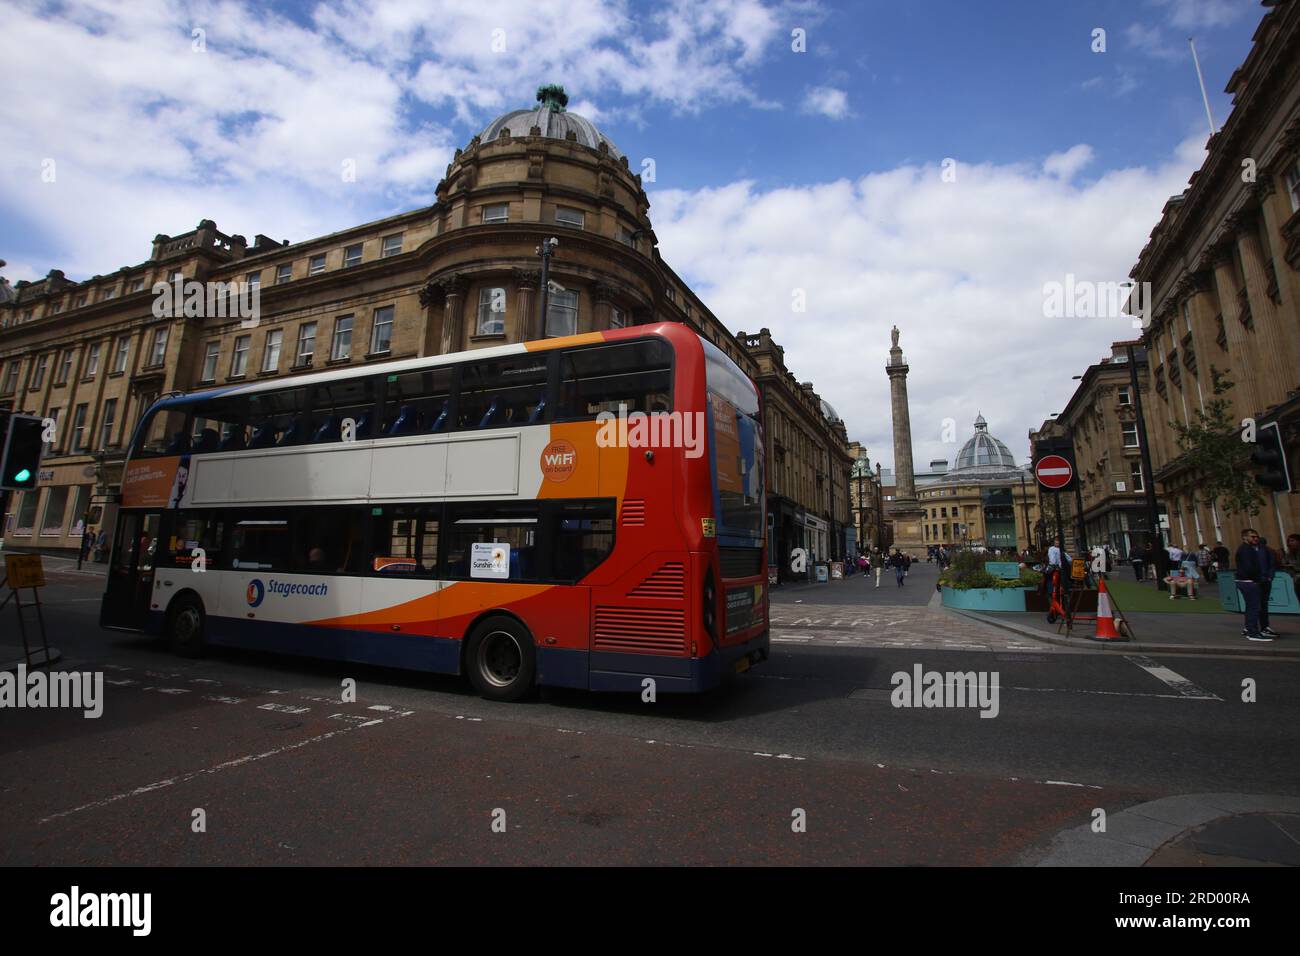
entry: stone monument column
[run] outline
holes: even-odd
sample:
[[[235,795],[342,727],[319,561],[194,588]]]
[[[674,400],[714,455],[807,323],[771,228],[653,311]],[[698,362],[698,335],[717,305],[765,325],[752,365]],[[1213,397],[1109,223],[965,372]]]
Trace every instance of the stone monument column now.
[[[890,381],[896,487],[895,500],[887,505],[886,512],[894,526],[894,545],[903,551],[924,552],[925,546],[923,523],[926,513],[919,505],[916,496],[906,378],[909,370],[899,344],[899,329],[895,326],[891,332],[890,360],[886,368]]]

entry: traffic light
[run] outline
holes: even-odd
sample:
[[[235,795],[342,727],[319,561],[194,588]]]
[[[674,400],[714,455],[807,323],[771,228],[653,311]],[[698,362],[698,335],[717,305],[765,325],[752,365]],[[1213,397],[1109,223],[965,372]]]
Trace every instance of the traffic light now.
[[[1255,480],[1266,489],[1273,492],[1289,492],[1293,488],[1279,425],[1275,422],[1258,427],[1256,448],[1251,455],[1251,463],[1256,473]]]
[[[9,417],[3,438],[3,451],[0,455],[0,489],[11,490],[28,490],[36,487],[43,444],[43,423],[40,417],[14,414]]]

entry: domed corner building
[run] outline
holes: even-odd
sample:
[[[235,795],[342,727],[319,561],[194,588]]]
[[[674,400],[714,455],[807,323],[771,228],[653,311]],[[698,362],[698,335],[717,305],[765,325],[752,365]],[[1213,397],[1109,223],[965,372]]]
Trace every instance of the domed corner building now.
[[[974,423],[974,433],[959,450],[954,467],[949,468],[947,459],[931,461],[929,472],[916,474],[917,497],[925,512],[924,535],[927,544],[1021,550],[1038,544],[1033,535],[1039,516],[1036,481],[1031,470],[1020,466],[1006,445],[988,431],[988,423],[980,413]]]
[[[640,176],[631,170],[628,159],[591,120],[567,110],[567,96],[561,86],[540,87],[535,107],[510,111],[492,120],[453,158],[436,190],[436,224],[432,235],[419,247],[428,270],[419,296],[427,312],[421,354],[584,333],[666,320],[686,322],[715,343],[751,375],[755,370],[744,349],[660,257]],[[559,242],[550,258],[546,319],[540,315],[541,273],[538,245],[553,236]]]

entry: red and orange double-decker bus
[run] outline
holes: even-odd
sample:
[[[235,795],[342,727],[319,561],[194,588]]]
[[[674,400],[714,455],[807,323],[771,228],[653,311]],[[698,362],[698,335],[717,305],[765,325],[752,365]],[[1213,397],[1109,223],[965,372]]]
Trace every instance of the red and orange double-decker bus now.
[[[333,371],[164,398],[143,416],[129,452],[101,622],[106,627],[160,633],[182,654],[218,644],[466,675],[486,698],[517,699],[539,684],[606,690],[641,690],[649,677],[661,691],[700,691],[768,656],[763,438],[758,393],[753,383],[716,347],[681,325],[667,323]]]

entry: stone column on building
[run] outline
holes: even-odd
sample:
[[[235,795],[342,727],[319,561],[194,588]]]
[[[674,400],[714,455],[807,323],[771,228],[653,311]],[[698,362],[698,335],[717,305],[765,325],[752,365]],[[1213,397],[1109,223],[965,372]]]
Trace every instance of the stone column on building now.
[[[593,294],[595,305],[591,329],[578,328],[578,332],[605,330],[609,328],[611,323],[613,302],[617,290],[613,285],[603,282],[599,282],[594,285]]]
[[[1235,278],[1235,269],[1230,245],[1223,245],[1214,249],[1212,261],[1214,281],[1228,344],[1229,360],[1228,378],[1235,384],[1228,394],[1237,417],[1253,416],[1260,410],[1254,376],[1250,373],[1254,366],[1254,343],[1250,332],[1241,321],[1241,310]]]
[[[463,348],[463,319],[465,294],[468,284],[465,277],[458,274],[453,274],[437,281],[444,296],[442,337],[440,350],[442,354],[459,351]]]
[[[514,325],[515,335],[507,337],[512,341],[528,341],[535,322],[536,298],[540,284],[540,270],[521,268],[515,268],[512,273],[517,292],[516,299],[516,309]]]
[[[909,369],[899,345],[899,329],[895,326],[891,332],[892,344],[889,364],[885,367],[890,380],[896,484],[895,499],[887,510],[894,525],[895,545],[903,551],[925,548],[922,524],[925,512],[919,506],[915,489],[910,421],[906,380]]]
[[[1270,264],[1260,244],[1258,216],[1254,212],[1236,215],[1230,225],[1234,227],[1249,301],[1258,342],[1258,364],[1249,370],[1256,382],[1259,410],[1285,400],[1297,377],[1297,360],[1293,355],[1294,335],[1284,334],[1281,318],[1270,292],[1276,293],[1276,281],[1270,273]]]

